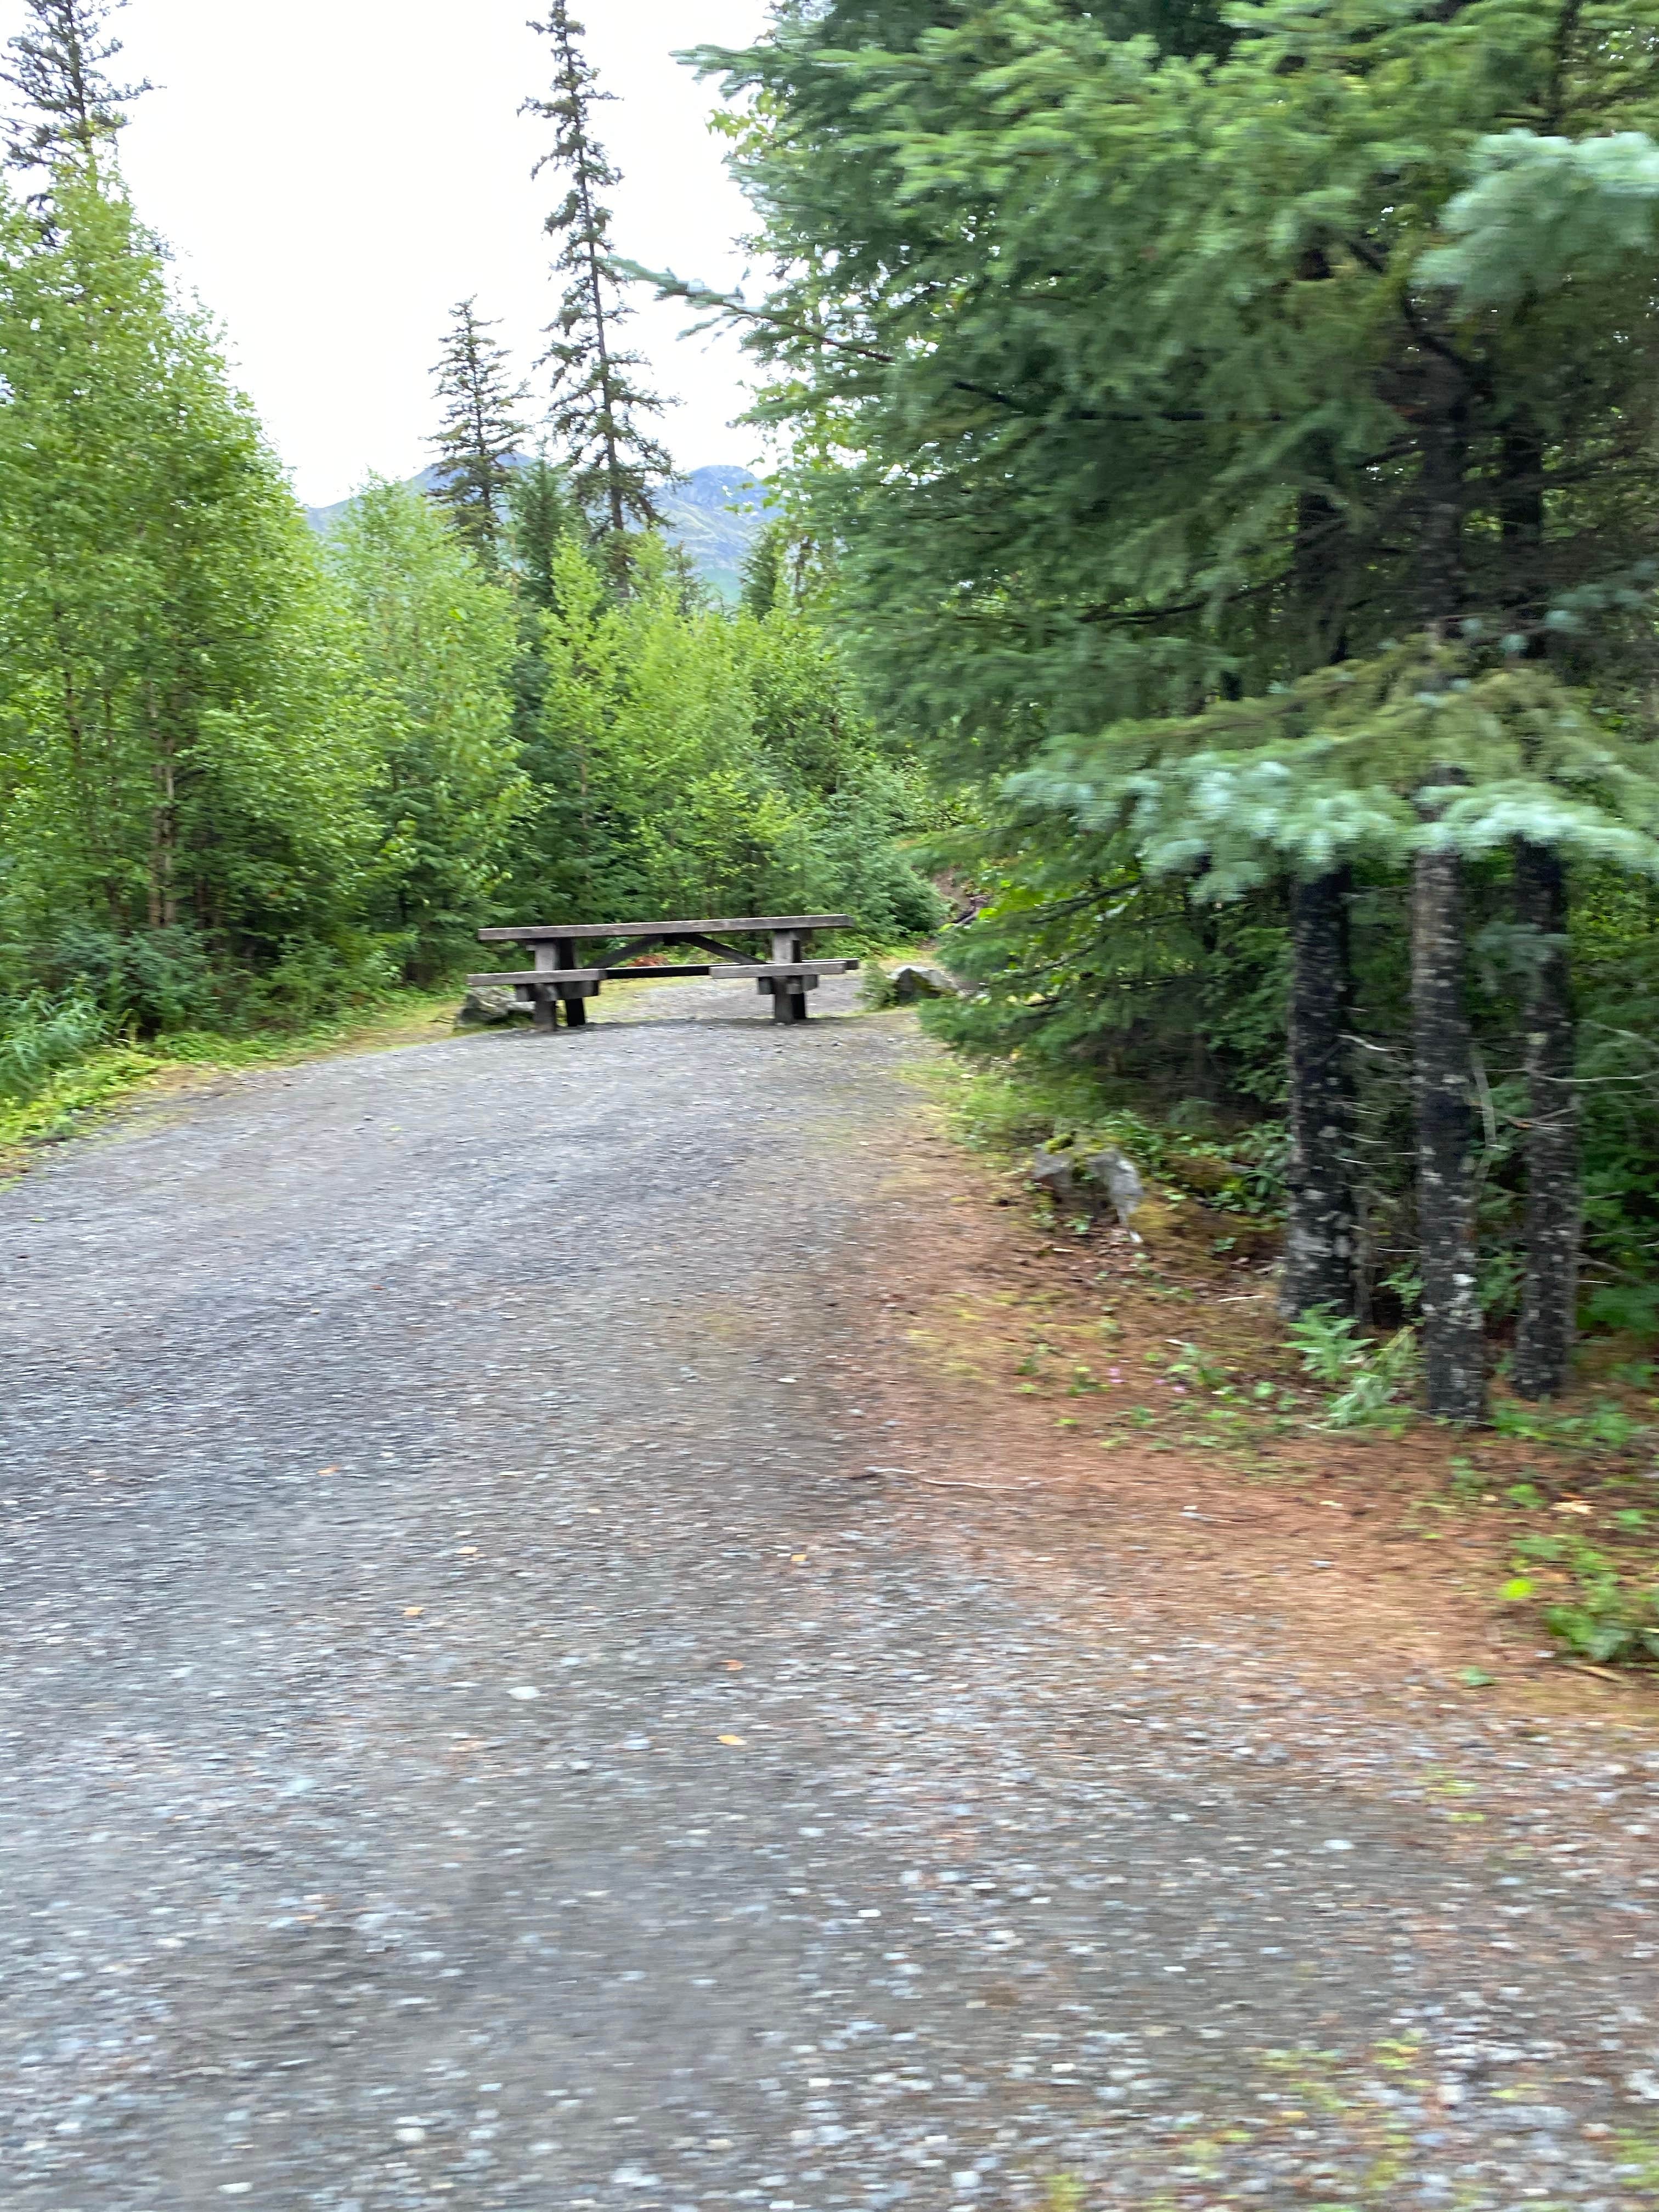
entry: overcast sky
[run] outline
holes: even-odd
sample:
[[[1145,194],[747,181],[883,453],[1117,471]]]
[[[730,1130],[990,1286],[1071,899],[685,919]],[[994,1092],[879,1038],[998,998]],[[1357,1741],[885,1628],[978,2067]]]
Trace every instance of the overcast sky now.
[[[124,142],[125,169],[141,215],[172,244],[179,275],[224,322],[233,362],[307,504],[343,497],[369,470],[402,477],[423,464],[434,418],[429,374],[452,304],[474,292],[526,374],[554,299],[540,224],[557,191],[551,174],[529,181],[548,126],[515,114],[522,97],[549,84],[548,46],[525,26],[536,0],[133,0],[117,22],[127,49],[119,65],[159,87],[137,104]],[[580,0],[589,56],[616,100],[599,111],[602,137],[625,179],[614,196],[617,249],[631,258],[715,283],[734,282],[743,266],[732,242],[748,216],[705,125],[718,93],[672,58],[699,41],[742,45],[764,27],[763,0]],[[680,339],[684,311],[643,302],[632,328],[663,392],[684,402],[666,416],[666,439],[681,465],[760,459],[752,432],[726,427],[744,404],[743,358],[728,340]],[[21,0],[0,0],[0,36],[9,37],[24,18]]]

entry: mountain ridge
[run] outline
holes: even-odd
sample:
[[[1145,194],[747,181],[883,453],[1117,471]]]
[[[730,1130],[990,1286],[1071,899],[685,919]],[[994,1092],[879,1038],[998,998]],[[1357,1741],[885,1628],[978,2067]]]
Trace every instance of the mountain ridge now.
[[[740,592],[743,563],[764,525],[765,489],[750,470],[732,465],[708,464],[691,470],[657,495],[665,538],[684,550],[703,581],[726,600],[734,603]],[[352,503],[352,495],[331,504],[306,508],[307,520],[319,534],[325,537]],[[428,466],[407,481],[411,488],[430,493],[436,481],[436,468]],[[532,456],[512,456],[511,465],[529,466]]]

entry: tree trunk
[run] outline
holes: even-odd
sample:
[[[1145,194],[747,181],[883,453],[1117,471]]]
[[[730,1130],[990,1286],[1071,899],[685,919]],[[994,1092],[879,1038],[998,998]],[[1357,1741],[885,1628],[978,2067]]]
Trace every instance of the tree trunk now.
[[[1470,1030],[1464,995],[1465,944],[1462,861],[1455,853],[1424,849],[1415,858],[1413,873],[1412,968],[1414,1091],[1419,1167],[1419,1242],[1423,1279],[1423,1338],[1428,1412],[1437,1417],[1469,1425],[1480,1422],[1485,1413],[1484,1340],[1475,1261]]]
[[[1355,1114],[1347,1043],[1352,997],[1349,950],[1350,872],[1344,868],[1291,884],[1291,973],[1287,1041],[1287,1107],[1291,1152],[1279,1310],[1287,1320],[1320,1305],[1349,1316],[1356,1312],[1356,1223],[1349,1155]],[[1346,659],[1346,596],[1350,548],[1339,508],[1321,488],[1304,488],[1297,502],[1291,600],[1297,660],[1308,670]],[[1322,252],[1303,265],[1305,278],[1327,276],[1328,270]],[[1328,469],[1330,458],[1322,441],[1309,457]]]
[[[1412,940],[1413,1087],[1417,1124],[1419,1241],[1423,1279],[1422,1330],[1427,1407],[1432,1416],[1468,1424],[1479,1423],[1486,1407],[1484,1336],[1478,1283],[1471,1073],[1473,1042],[1465,998],[1466,938],[1462,860],[1455,851],[1419,848],[1413,862]],[[1431,636],[1442,635],[1462,613],[1464,588],[1462,534],[1468,464],[1468,388],[1465,368],[1444,340],[1421,331],[1422,403],[1419,412],[1420,580],[1424,622]],[[1460,780],[1455,763],[1448,763],[1431,778],[1443,783]]]
[[[1516,918],[1531,936],[1532,961],[1526,1006],[1526,1064],[1529,1091],[1526,1267],[1513,1372],[1516,1390],[1528,1400],[1555,1396],[1566,1383],[1575,1328],[1581,1211],[1575,1058],[1575,1018],[1567,939],[1568,905],[1565,868],[1554,851],[1522,840],[1515,848]]]
[[[1353,1104],[1346,1045],[1351,994],[1348,944],[1349,871],[1342,870],[1293,884],[1291,890],[1292,972],[1289,1024],[1289,1109],[1291,1154],[1280,1311],[1288,1319],[1321,1304],[1348,1316],[1355,1310],[1355,1213],[1349,1161]]]

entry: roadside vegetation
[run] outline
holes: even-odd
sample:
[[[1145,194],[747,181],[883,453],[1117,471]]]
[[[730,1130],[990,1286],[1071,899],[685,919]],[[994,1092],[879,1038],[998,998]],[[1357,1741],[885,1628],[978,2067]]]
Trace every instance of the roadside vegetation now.
[[[817,571],[761,548],[738,605],[716,601],[653,526],[668,459],[647,432],[657,403],[627,352],[600,193],[611,174],[591,127],[596,91],[562,7],[549,17],[550,170],[570,187],[552,214],[569,289],[539,426],[473,301],[455,311],[434,393],[437,495],[370,481],[325,541],[311,532],[252,410],[228,374],[220,332],[180,291],[123,181],[108,9],[92,0],[30,0],[27,28],[11,51],[12,161],[0,187],[0,1113],[11,1130],[40,1128],[119,1088],[147,1063],[282,1048],[479,965],[476,929],[495,920],[846,909],[877,942],[932,927],[944,908],[902,848],[938,811],[919,769],[866,711],[823,619]]]

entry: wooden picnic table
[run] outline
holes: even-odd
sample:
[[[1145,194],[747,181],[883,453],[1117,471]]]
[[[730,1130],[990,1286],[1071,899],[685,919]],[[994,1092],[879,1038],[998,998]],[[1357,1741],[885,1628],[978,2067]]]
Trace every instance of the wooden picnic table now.
[[[552,1030],[562,1005],[568,1027],[586,1024],[586,1000],[597,995],[605,980],[632,977],[658,981],[687,976],[753,977],[760,994],[771,996],[773,1020],[787,1024],[807,1019],[807,995],[824,976],[856,970],[860,963],[853,958],[811,959],[808,954],[814,933],[855,927],[855,918],[843,914],[574,924],[542,924],[480,929],[481,941],[518,943],[531,947],[535,965],[531,969],[479,974],[468,977],[470,986],[512,986],[520,1000],[531,1003],[537,1028]],[[642,955],[661,945],[687,945],[714,954],[714,961],[645,966],[639,964]],[[750,956],[728,940],[750,934],[770,935],[770,958]],[[585,965],[578,957],[579,943],[592,956]]]

